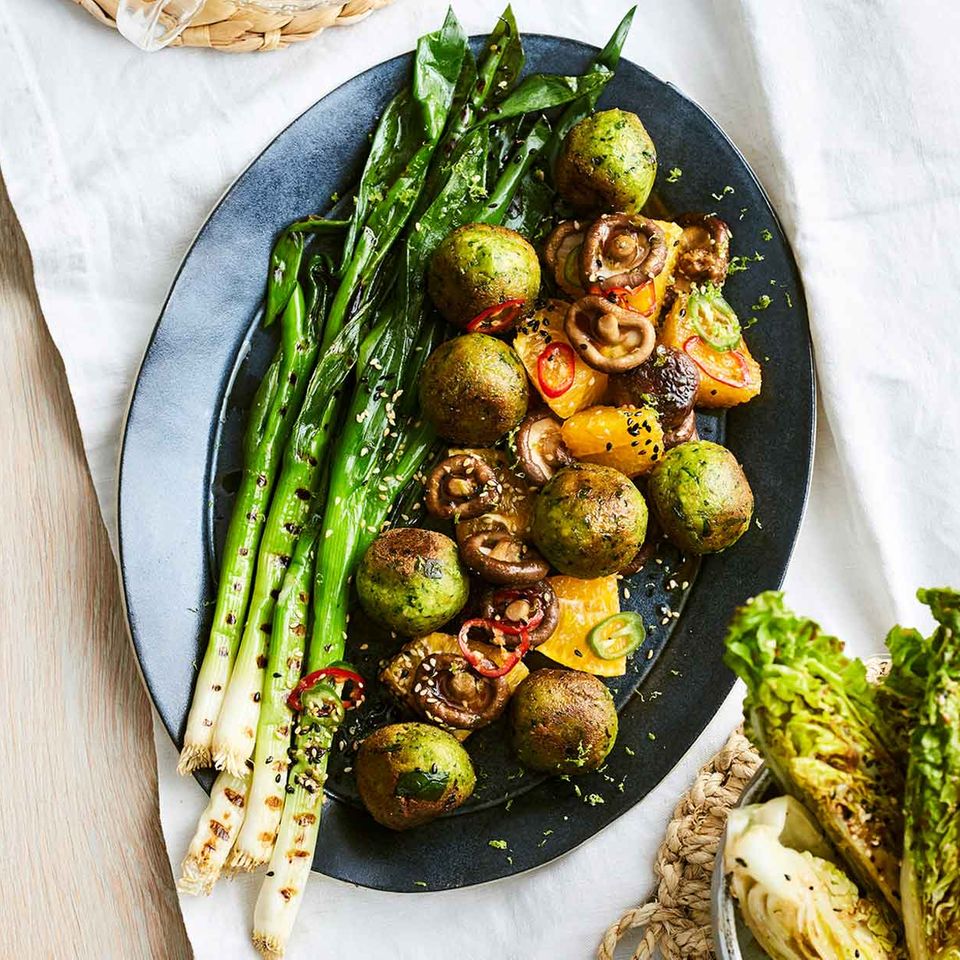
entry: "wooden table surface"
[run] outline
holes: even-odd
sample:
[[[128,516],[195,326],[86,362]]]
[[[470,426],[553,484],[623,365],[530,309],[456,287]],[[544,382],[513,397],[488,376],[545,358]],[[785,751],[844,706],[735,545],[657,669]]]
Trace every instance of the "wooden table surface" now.
[[[0,898],[6,905],[0,925],[0,957],[35,960],[131,960],[191,957],[160,832],[150,709],[128,640],[115,564],[90,480],[62,364],[44,324],[34,289],[28,249],[0,182],[0,508],[0,718],[5,726],[0,755]]]

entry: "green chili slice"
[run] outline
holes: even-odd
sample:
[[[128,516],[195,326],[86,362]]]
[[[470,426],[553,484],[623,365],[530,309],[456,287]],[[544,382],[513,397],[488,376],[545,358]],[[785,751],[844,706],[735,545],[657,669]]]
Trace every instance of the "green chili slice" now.
[[[607,618],[592,628],[587,637],[588,644],[595,655],[602,659],[611,660],[626,656],[638,649],[645,639],[646,631],[642,618],[639,614],[629,611],[622,611]]]
[[[709,285],[690,294],[686,307],[688,317],[700,338],[717,351],[725,352],[737,348],[742,336],[740,323],[734,310],[727,302],[716,287]]]
[[[569,252],[564,262],[563,271],[564,278],[572,287],[577,288],[582,286],[580,271],[580,264],[582,244],[578,244]]]

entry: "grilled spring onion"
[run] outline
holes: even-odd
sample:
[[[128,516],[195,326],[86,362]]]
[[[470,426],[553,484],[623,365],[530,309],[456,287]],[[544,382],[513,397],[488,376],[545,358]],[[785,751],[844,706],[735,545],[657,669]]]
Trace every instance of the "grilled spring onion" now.
[[[287,697],[299,681],[306,648],[309,610],[313,584],[319,518],[313,517],[309,530],[302,535],[284,579],[274,618],[257,733],[252,776],[245,817],[228,864],[233,870],[254,870],[269,859],[280,821],[288,770],[293,712],[287,704]]]
[[[243,821],[250,780],[249,771],[243,777],[236,777],[222,771],[215,780],[207,805],[200,817],[196,831],[181,865],[181,876],[176,885],[181,892],[196,895],[209,895],[221,873]]]
[[[198,678],[177,770],[182,774],[210,765],[214,725],[219,716],[234,663],[246,613],[255,564],[264,528],[264,519],[285,444],[293,423],[293,413],[301,404],[320,344],[314,316],[310,314],[298,286],[291,293],[281,320],[281,347],[257,394],[245,439],[243,475],[227,535],[212,628]]]
[[[284,462],[259,555],[254,591],[236,664],[213,737],[214,765],[240,776],[254,750],[269,633],[275,597],[316,493],[330,439],[340,410],[339,397],[322,362],[316,368]],[[374,206],[357,239],[356,246],[332,302],[320,350],[325,359],[359,298],[367,309],[375,306],[375,300],[365,296],[389,249],[409,217],[419,196],[425,174],[437,142],[428,140],[415,151],[380,201]],[[379,168],[367,170],[369,176],[380,176]]]

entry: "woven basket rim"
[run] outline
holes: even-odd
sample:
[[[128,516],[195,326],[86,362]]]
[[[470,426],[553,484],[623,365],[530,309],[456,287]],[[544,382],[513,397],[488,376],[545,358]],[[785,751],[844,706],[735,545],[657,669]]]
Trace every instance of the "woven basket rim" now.
[[[363,19],[394,0],[317,0],[324,5],[309,9],[288,11],[255,9],[249,4],[257,0],[205,0],[204,6],[192,23],[169,47],[185,46],[205,48],[222,52],[269,52],[311,39],[329,27],[347,26]],[[119,0],[72,0],[103,25],[116,29],[115,16]]]

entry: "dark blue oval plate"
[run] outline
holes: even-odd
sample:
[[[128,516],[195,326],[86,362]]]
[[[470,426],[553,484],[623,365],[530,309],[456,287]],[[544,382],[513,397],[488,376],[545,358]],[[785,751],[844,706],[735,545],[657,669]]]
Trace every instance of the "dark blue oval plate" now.
[[[735,605],[759,591],[780,586],[800,523],[810,477],[814,423],[814,377],[801,278],[774,212],[750,168],[721,130],[696,104],[643,69],[624,60],[600,103],[638,112],[657,145],[661,168],[656,197],[668,211],[715,210],[733,226],[733,254],[755,258],[729,278],[725,294],[743,318],[751,317],[751,305],[771,301],[747,336],[752,350],[764,365],[762,397],[723,416],[700,417],[701,433],[725,442],[743,463],[756,495],[757,522],[732,550],[691,567],[668,549],[623,585],[623,606],[641,611],[652,629],[625,676],[611,684],[622,714],[619,740],[602,772],[570,781],[530,777],[511,758],[501,724],[482,731],[467,741],[480,781],[474,799],[456,815],[402,835],[378,827],[357,804],[349,767],[352,745],[367,726],[390,715],[385,704],[376,701],[349,729],[331,781],[314,868],[332,877],[395,892],[454,888],[501,878],[543,864],[585,841],[644,797],[685,753],[717,709],[734,681],[721,662],[723,632]],[[347,193],[358,176],[372,128],[388,99],[409,76],[409,54],[375,67],[329,94],[283,131],[235,183],[207,220],[181,266],[146,353],[129,409],[121,459],[119,505],[122,574],[131,633],[147,685],[171,737],[180,744],[198,662],[205,644],[225,523],[229,515],[246,405],[273,350],[272,334],[258,328],[267,259],[274,236],[289,221],[330,206],[331,195]],[[528,70],[572,74],[584,70],[596,49],[570,40],[530,34],[524,38]],[[347,649],[366,675],[375,675],[377,660],[392,650],[357,622],[368,651],[355,636]],[[508,851],[489,846],[490,837],[506,839]],[[681,167],[682,177],[670,184],[667,172]]]

